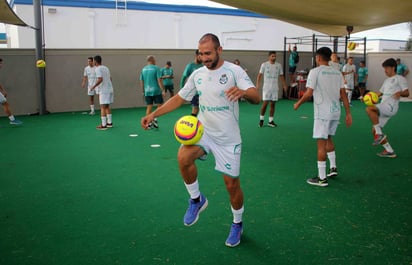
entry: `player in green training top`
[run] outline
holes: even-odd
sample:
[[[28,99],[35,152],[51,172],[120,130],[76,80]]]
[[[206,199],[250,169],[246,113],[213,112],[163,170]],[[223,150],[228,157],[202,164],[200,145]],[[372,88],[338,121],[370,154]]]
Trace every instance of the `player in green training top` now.
[[[153,104],[156,104],[159,108],[163,103],[163,97],[164,91],[163,84],[161,78],[161,73],[160,69],[156,64],[155,57],[151,55],[147,57],[147,64],[142,70],[140,76],[141,87],[143,88],[146,104],[147,104],[146,115],[150,114],[152,112]],[[156,117],[150,125],[149,123],[149,128],[158,128],[158,122]]]
[[[171,97],[175,96],[174,95],[174,82],[173,84],[174,73],[171,62],[169,61],[167,61],[165,67],[163,68],[161,68],[161,80],[162,78],[164,88],[166,94],[169,90],[170,96]]]
[[[197,69],[203,66],[200,55],[198,50],[196,50],[195,53],[195,57],[194,61],[188,64],[187,65],[182,75],[181,81],[180,84],[180,88],[183,88],[186,82],[186,81],[193,72]],[[196,95],[192,98],[191,102],[192,108],[192,116],[197,116],[197,115],[199,111],[199,97],[200,96]]]

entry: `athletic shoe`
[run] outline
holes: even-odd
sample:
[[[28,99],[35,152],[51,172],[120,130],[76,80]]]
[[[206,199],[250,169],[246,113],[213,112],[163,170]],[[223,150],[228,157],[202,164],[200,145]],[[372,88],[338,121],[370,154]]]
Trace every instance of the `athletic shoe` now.
[[[225,243],[226,246],[230,247],[234,247],[240,244],[241,239],[241,235],[243,231],[243,227],[242,223],[234,223],[231,225],[231,229],[228,237]]]
[[[107,123],[107,128],[113,128],[113,123]]]
[[[150,122],[147,128],[149,130],[153,129],[153,124],[154,123]]]
[[[152,123],[154,128],[159,128],[157,120],[153,120],[153,122]]]
[[[274,123],[274,121],[272,121],[268,123],[268,126],[273,127],[277,127],[277,125],[278,124]]]
[[[15,119],[15,120],[8,122],[12,125],[21,125],[23,122],[19,120]]]
[[[184,225],[189,226],[190,226],[196,223],[199,217],[199,214],[204,210],[205,210],[208,205],[208,202],[206,198],[201,193],[200,197],[200,201],[196,202],[192,199],[189,200],[189,206],[184,216]]]
[[[331,168],[329,169],[329,173],[327,175],[328,178],[333,178],[337,176],[338,176],[338,172],[336,167]]]
[[[95,113],[96,112],[93,111],[89,112],[89,115],[95,115]]]
[[[394,158],[398,157],[397,156],[395,152],[389,152],[385,150],[379,153],[376,154],[380,157]]]
[[[259,121],[259,125],[257,126],[262,127],[263,127],[264,122],[265,121],[261,120]]]
[[[386,138],[386,135],[382,134],[375,134],[374,139],[374,141],[372,145],[376,146],[377,145],[381,144]]]
[[[100,124],[100,125],[95,128],[98,130],[107,130],[107,126],[104,126]]]
[[[328,182],[327,178],[323,179],[323,180],[318,177],[314,177],[314,178],[307,179],[307,183],[313,185],[324,187],[328,186]]]

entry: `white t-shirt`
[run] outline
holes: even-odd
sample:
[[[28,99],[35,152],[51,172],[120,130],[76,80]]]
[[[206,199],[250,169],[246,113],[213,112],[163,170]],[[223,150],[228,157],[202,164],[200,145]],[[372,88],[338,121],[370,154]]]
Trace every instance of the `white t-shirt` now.
[[[393,107],[398,107],[399,103],[399,99],[395,99],[392,97],[395,93],[400,92],[401,92],[408,89],[408,84],[406,78],[400,75],[396,75],[386,79],[383,83],[381,88],[380,89],[381,94],[382,92],[382,97],[381,104],[383,104],[388,103],[396,105]]]
[[[356,66],[354,64],[350,65],[351,64],[345,64],[343,67],[342,72],[348,72],[353,71],[352,73],[344,75],[344,77],[348,84],[353,84],[354,82],[354,73],[356,73]]]
[[[326,66],[322,65],[311,70],[308,75],[306,86],[309,88],[313,89],[314,109],[314,119],[335,120],[340,120],[340,89],[344,87],[344,84],[341,72],[335,69],[330,66]]]
[[[199,94],[199,113],[198,117],[204,127],[204,132],[216,143],[220,145],[235,145],[241,143],[241,139],[239,125],[239,106],[237,101],[233,102],[228,100],[224,92],[228,89],[235,86],[243,90],[250,88],[255,86],[246,73],[240,66],[225,61],[223,65],[218,69],[214,70],[210,70],[204,66],[198,69],[191,74],[183,88],[179,91],[178,95],[189,102],[196,94]]]
[[[339,71],[341,71],[341,64],[337,62],[329,61],[329,66],[330,66],[335,69]]]
[[[97,93],[102,94],[109,93],[113,93],[113,88],[111,80],[111,77],[109,69],[105,66],[103,65],[99,65],[101,66],[97,66],[95,70],[96,74],[96,78],[102,77],[102,82],[97,88]]]
[[[263,91],[264,93],[268,91],[277,92],[279,88],[278,89],[278,85],[279,75],[283,75],[283,71],[282,67],[280,63],[276,62],[272,64],[268,61],[263,63],[262,62],[259,72],[261,75],[262,73],[264,77],[263,80]]]
[[[96,67],[90,67],[89,65],[84,68],[84,72],[83,76],[87,77],[88,81],[88,87],[89,89],[93,87],[95,85],[96,81],[97,80],[95,71]]]

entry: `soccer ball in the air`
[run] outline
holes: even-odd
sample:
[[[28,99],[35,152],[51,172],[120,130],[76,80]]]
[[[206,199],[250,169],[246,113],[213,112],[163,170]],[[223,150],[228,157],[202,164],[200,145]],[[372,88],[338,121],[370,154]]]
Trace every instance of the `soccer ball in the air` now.
[[[348,49],[352,51],[353,50],[356,48],[356,43],[354,42],[349,42],[347,48],[348,46]]]
[[[38,60],[36,63],[36,67],[38,68],[42,68],[46,67],[46,62],[43,60]]]
[[[379,102],[379,98],[377,94],[374,92],[370,92],[366,93],[363,97],[363,101],[367,106],[371,106],[378,103]]]
[[[193,145],[197,143],[201,138],[203,134],[203,125],[196,117],[189,115],[180,118],[175,124],[174,129],[174,133],[176,140],[180,143],[184,145]]]

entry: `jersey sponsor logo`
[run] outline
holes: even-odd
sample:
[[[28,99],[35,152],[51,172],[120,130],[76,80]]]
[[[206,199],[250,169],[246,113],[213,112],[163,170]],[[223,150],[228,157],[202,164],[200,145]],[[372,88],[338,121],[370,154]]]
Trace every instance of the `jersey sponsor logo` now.
[[[228,106],[208,106],[200,105],[199,107],[202,112],[208,111],[209,112],[215,112],[226,111],[230,109],[230,107]]]
[[[220,85],[221,83],[222,85],[227,83],[228,82],[228,78],[226,74],[224,74],[220,77],[219,81]]]
[[[196,81],[197,84],[200,85],[202,84],[202,78],[198,78]]]

